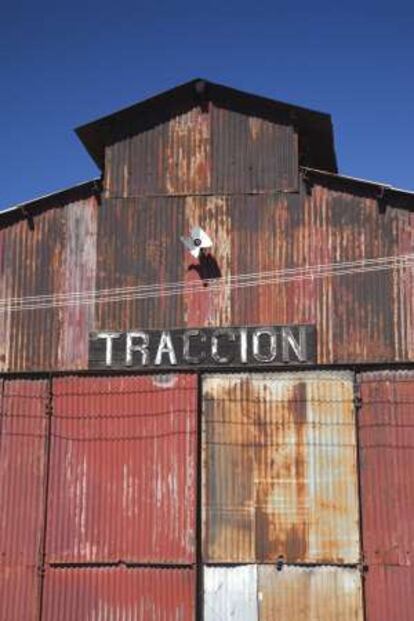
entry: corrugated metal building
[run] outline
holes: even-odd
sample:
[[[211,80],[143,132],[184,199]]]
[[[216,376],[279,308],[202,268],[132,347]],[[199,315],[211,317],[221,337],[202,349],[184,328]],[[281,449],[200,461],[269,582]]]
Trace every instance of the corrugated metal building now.
[[[0,621],[220,621],[269,621],[280,617],[294,621],[412,621],[414,602],[414,193],[338,175],[330,116],[248,94],[201,80],[196,80],[78,129],[78,135],[102,172],[101,178],[0,212]],[[311,326],[316,337],[313,357],[292,361],[286,348],[301,352],[290,331],[282,342],[283,359],[259,350],[275,326]],[[203,282],[202,266],[186,251],[179,238],[198,224],[211,235],[218,274]],[[130,355],[140,355],[141,364],[99,364],[90,351],[98,335],[106,335],[106,353],[123,332],[130,334]],[[222,347],[247,337],[246,327],[265,327],[237,368]],[[143,364],[153,350],[131,345],[133,337],[166,334],[159,363]],[[186,366],[171,353],[168,334],[191,329],[187,334]],[[190,356],[191,342],[205,344],[212,329],[213,357]]]

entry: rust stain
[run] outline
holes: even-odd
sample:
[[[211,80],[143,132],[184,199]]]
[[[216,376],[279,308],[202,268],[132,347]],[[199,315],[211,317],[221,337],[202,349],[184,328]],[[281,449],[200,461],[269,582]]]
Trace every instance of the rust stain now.
[[[352,374],[307,372],[294,374],[211,376],[205,378],[203,386],[204,411],[206,416],[204,440],[206,460],[204,467],[205,489],[205,559],[211,562],[275,562],[279,558],[292,562],[336,562],[357,563],[360,556],[359,544],[356,454]]]
[[[316,567],[312,568],[294,567],[284,567],[282,571],[277,571],[274,566],[258,566],[258,597],[259,617],[260,621],[273,621],[277,610],[277,617],[288,619],[292,621],[363,621],[362,589],[360,572],[356,569],[333,567]]]

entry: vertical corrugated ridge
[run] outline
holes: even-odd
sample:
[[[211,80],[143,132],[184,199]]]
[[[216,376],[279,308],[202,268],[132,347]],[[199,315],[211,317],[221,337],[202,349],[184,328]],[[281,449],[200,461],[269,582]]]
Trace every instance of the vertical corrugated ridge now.
[[[203,392],[206,432],[204,440],[206,449],[205,480],[205,517],[204,552],[206,561],[228,563],[257,561],[275,563],[279,557],[290,563],[358,563],[360,557],[355,427],[352,374],[347,372],[300,372],[300,373],[206,376],[203,383]],[[249,506],[252,511],[249,521],[239,522]]]
[[[2,509],[0,517],[0,618],[7,620],[38,621],[39,591],[39,576],[38,569],[42,561],[40,546],[44,523],[44,481],[46,465],[45,440],[47,425],[47,405],[48,399],[47,382],[42,380],[6,380],[4,386],[0,454],[0,505]]]
[[[414,586],[414,530],[412,516],[414,504],[414,463],[413,459],[414,437],[412,419],[414,400],[414,372],[401,370],[362,373],[360,377],[362,404],[359,421],[364,555],[368,568],[366,576],[366,601],[368,616],[380,621],[391,618],[407,621],[412,618]]]
[[[120,568],[49,569],[45,577],[45,603],[43,621],[73,621],[77,619],[96,621],[194,621],[195,579],[194,569]]]
[[[195,548],[194,516],[195,506],[196,410],[197,399],[195,376],[181,375],[163,379],[156,376],[91,378],[68,377],[53,380],[54,415],[52,419],[51,472],[49,488],[49,523],[46,551],[48,562],[113,562],[122,561],[165,564],[188,564],[194,562]]]

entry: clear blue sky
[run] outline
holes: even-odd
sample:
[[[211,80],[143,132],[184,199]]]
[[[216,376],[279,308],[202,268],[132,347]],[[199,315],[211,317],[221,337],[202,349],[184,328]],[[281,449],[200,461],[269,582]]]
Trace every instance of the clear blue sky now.
[[[414,189],[414,4],[408,1],[380,3],[270,1],[247,2],[243,0],[214,2],[116,0],[51,2],[14,0],[2,5],[0,24],[1,81],[0,100],[0,209],[96,176],[97,170],[72,130],[77,126],[195,77],[201,77],[284,101],[328,112],[333,115],[339,164],[341,173],[380,181],[408,189]]]

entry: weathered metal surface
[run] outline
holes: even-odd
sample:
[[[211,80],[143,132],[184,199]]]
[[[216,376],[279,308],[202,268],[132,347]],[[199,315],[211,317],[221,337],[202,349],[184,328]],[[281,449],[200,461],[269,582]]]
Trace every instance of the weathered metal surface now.
[[[32,231],[27,221],[23,220],[12,226],[6,241],[5,257],[6,269],[12,275],[6,297],[10,298],[51,294],[59,290],[60,272],[62,257],[63,229],[59,209],[46,211],[37,221]],[[9,325],[11,342],[9,353],[9,368],[16,370],[37,369],[47,367],[58,368],[59,315],[55,308],[31,308],[23,311],[11,312]],[[55,335],[54,341],[50,339],[50,335]]]
[[[38,621],[39,617],[39,573],[32,567],[22,565],[4,564],[0,564],[0,619],[7,621]]]
[[[208,562],[275,562],[279,557],[289,562],[315,563],[357,563],[360,557],[356,457],[356,433],[353,396],[353,377],[351,373],[318,372],[287,374],[206,376],[203,381],[204,441],[204,559]]]
[[[414,270],[401,267],[319,278],[292,278],[286,282],[259,284],[246,288],[232,286],[230,278],[242,274],[331,264],[412,253],[414,241],[414,214],[399,204],[397,192],[389,196],[386,212],[382,213],[371,187],[354,182],[339,190],[330,177],[307,188],[302,184],[297,192],[274,192],[268,188],[269,170],[242,177],[259,180],[262,193],[254,195],[243,185],[228,191],[210,189],[211,196],[201,196],[203,183],[215,185],[206,162],[217,149],[223,154],[234,151],[236,169],[245,166],[244,156],[221,134],[219,117],[244,118],[239,135],[258,138],[254,148],[267,153],[269,135],[278,142],[266,120],[222,109],[220,114],[211,104],[207,113],[199,107],[113,145],[113,169],[124,185],[119,199],[107,198],[99,208],[94,197],[79,199],[65,195],[64,204],[50,202],[33,216],[34,231],[30,229],[30,220],[19,220],[0,230],[0,294],[3,300],[31,295],[68,293],[72,289],[82,290],[159,285],[159,298],[130,299],[78,306],[71,304],[53,309],[4,310],[0,314],[0,368],[4,370],[69,369],[87,368],[86,348],[89,330],[140,329],[228,325],[316,324],[318,336],[318,363],[337,363],[405,361],[414,359]],[[206,286],[194,292],[194,282],[199,283],[198,264],[184,249],[179,238],[197,223],[213,237],[213,252],[222,273],[218,290]],[[143,141],[133,165],[128,164],[134,140]],[[185,282],[177,295],[166,295],[165,285]],[[211,112],[218,124],[210,126],[210,156],[205,121]],[[159,151],[153,149],[151,140],[162,149],[163,159],[158,161]],[[110,178],[106,182],[113,198],[116,194]],[[236,132],[238,123],[230,121],[229,130]],[[274,145],[275,159],[279,149],[283,143]],[[136,199],[139,184],[143,195]],[[259,168],[263,159],[255,156]],[[126,171],[122,162],[127,157]]]
[[[211,119],[212,145],[211,159],[212,171],[212,189],[218,193],[240,194],[254,192],[279,191],[298,191],[298,138],[292,125],[281,125],[266,119],[212,106]]]
[[[122,560],[143,563],[190,563],[194,561],[195,547],[196,412],[196,380],[193,375],[167,376],[84,378],[69,377],[53,380],[53,409],[46,554],[48,562],[113,562]]]
[[[0,618],[6,621],[17,619],[34,621],[38,619],[39,571],[42,555],[41,547],[43,532],[44,518],[43,514],[45,481],[48,387],[47,381],[7,380],[4,384],[0,437]]]
[[[258,566],[258,594],[259,616],[260,621],[274,621],[275,618],[286,619],[290,621],[363,621],[361,576],[357,569],[333,567],[315,567],[311,568],[295,567],[284,567],[282,572],[271,566]]]
[[[37,296],[70,293],[74,291],[95,289],[96,234],[95,225],[97,204],[95,198],[50,206],[32,219],[21,219],[0,231],[0,260],[2,268],[0,276],[0,295],[3,302],[7,300],[11,306],[16,306],[12,299],[34,296],[33,300],[26,302],[26,310],[5,308],[0,311],[0,366],[1,371],[37,370],[87,367],[88,348],[83,337],[93,328],[94,305],[73,305],[73,301],[58,308],[48,304],[43,308],[39,307],[45,303]]]
[[[210,124],[209,114],[202,111],[198,106],[154,127],[107,147],[106,151],[105,188],[107,195],[115,197],[138,196],[150,194],[182,194],[206,191],[210,189]]]
[[[68,294],[81,291],[91,291],[95,290],[96,266],[96,244],[97,206],[94,200],[84,200],[72,204],[65,209],[65,239],[62,251],[62,274],[60,286],[61,292]],[[67,305],[60,309],[59,344],[59,368],[68,368],[72,369],[85,367],[85,360],[88,356],[87,345],[83,336],[88,331],[92,330],[94,326],[95,304]]]
[[[204,567],[203,585],[204,589],[204,621],[230,620],[235,621],[258,621],[257,580],[257,565],[252,565],[233,567]]]
[[[359,424],[361,463],[361,480],[364,554],[366,562],[370,565],[393,565],[411,567],[414,576],[414,524],[413,520],[414,500],[414,432],[413,421],[414,399],[414,371],[382,371],[360,374],[362,406],[358,419]]]
[[[393,565],[375,565],[370,567],[365,579],[364,588],[367,616],[367,621],[387,621],[394,619],[400,621],[412,621],[413,617],[414,601],[414,573],[412,567]]]
[[[209,104],[205,108],[197,106],[151,128],[106,147],[105,188],[107,197],[133,197],[155,194],[167,194],[174,195],[213,192],[220,194],[273,191],[298,191],[298,137],[292,125],[279,124],[273,121]]]
[[[123,568],[83,568],[81,569],[48,569],[46,573],[42,621],[187,621],[195,621],[195,575],[193,569]]]
[[[149,199],[134,200],[104,201],[98,212],[97,266],[96,289],[117,288],[155,284],[161,286],[160,297],[137,300],[111,302],[97,305],[96,316],[96,329],[112,329],[115,325],[118,329],[143,328],[156,328],[162,326],[178,326],[182,321],[182,296],[162,297],[164,283],[173,283],[184,280],[184,250],[179,237],[185,232],[184,219],[184,199],[179,198],[165,199]]]
[[[200,277],[197,271],[198,263],[187,251],[182,255],[184,259],[184,278],[186,286],[183,296],[183,317],[179,320],[187,326],[222,326],[231,325],[232,321],[230,277],[231,273],[231,234],[232,226],[228,199],[223,196],[200,197],[190,196],[185,199],[185,234],[196,224],[208,231],[214,242],[213,253],[221,272],[220,287],[213,290],[209,287],[194,289],[194,285],[200,284]]]

